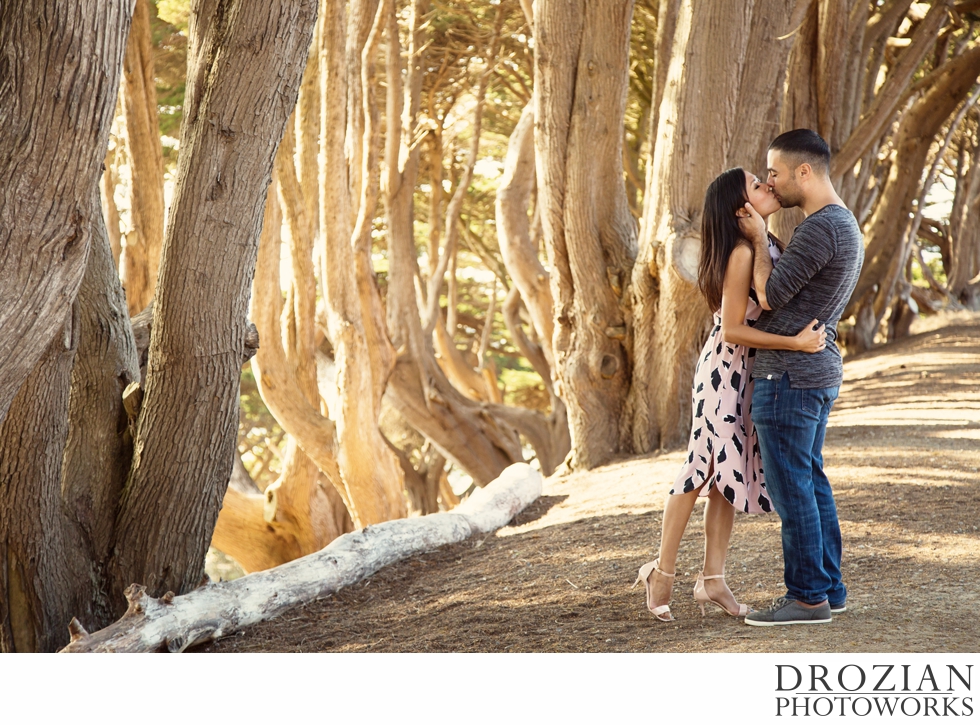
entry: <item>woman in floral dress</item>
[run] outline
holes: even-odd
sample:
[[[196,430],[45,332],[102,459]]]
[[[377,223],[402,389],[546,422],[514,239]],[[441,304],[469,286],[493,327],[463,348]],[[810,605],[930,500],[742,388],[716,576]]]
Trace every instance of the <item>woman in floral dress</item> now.
[[[671,490],[665,508],[659,557],[640,568],[636,583],[645,582],[648,609],[659,621],[673,621],[669,608],[677,549],[698,497],[707,497],[704,518],[706,555],[693,593],[704,614],[704,605],[710,602],[732,616],[744,616],[750,609],[738,603],[724,581],[724,566],[736,510],[747,513],[761,513],[773,510],[765,489],[760,450],[750,414],[752,391],[751,373],[756,348],[817,352],[825,346],[825,332],[817,319],[793,337],[770,334],[752,329],[762,310],[752,287],[753,246],[742,236],[738,219],[749,216],[744,204],[749,201],[765,219],[781,207],[769,187],[752,174],[736,167],[720,174],[707,189],[702,220],[702,251],[698,276],[699,287],[714,315],[714,325],[700,355],[693,384],[693,418],[687,458]],[[769,251],[775,264],[781,252],[776,239],[771,236]]]

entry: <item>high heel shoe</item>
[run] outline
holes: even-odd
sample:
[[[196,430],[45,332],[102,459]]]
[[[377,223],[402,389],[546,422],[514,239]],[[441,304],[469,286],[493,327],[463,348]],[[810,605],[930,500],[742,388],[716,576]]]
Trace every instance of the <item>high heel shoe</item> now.
[[[707,593],[704,584],[705,580],[714,579],[720,579],[724,580],[725,574],[704,576],[702,571],[698,577],[693,593],[695,599],[700,606],[702,612],[702,616],[705,616],[705,604],[709,602],[717,606],[730,616],[743,617],[753,610],[743,603],[736,603],[738,608],[736,611],[731,611],[719,602],[711,598]]]
[[[633,589],[642,581],[645,585],[646,593],[646,601],[648,609],[658,621],[669,622],[674,621],[667,604],[655,606],[653,602],[653,589],[649,579],[650,576],[654,571],[668,578],[673,579],[676,573],[667,573],[659,568],[659,558],[651,562],[646,563],[639,569],[638,576],[633,585]]]

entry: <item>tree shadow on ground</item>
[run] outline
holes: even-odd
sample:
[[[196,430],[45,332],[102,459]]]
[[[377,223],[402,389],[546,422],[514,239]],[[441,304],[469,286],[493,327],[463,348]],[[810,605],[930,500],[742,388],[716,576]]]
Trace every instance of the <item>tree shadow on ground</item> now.
[[[542,495],[514,517],[510,524],[512,526],[522,526],[537,521],[543,517],[555,506],[562,503],[568,499],[568,495]]]
[[[846,553],[844,567],[851,611],[820,627],[752,628],[714,608],[703,618],[690,594],[700,565],[703,527],[698,517],[693,517],[678,557],[678,576],[671,607],[677,622],[658,623],[645,611],[643,587],[628,588],[659,537],[660,512],[587,518],[519,533],[470,540],[401,562],[341,592],[250,628],[247,637],[233,636],[200,649],[207,651],[462,652],[651,652],[912,651],[917,652],[976,651],[980,644],[980,627],[972,616],[973,598],[967,591],[980,573],[976,557],[957,556],[938,566],[909,542],[920,522],[910,521],[913,527],[858,523],[879,515],[874,497],[849,492],[841,514]],[[736,522],[728,568],[728,582],[740,599],[759,608],[783,592],[778,518],[772,516],[744,516]],[[888,510],[900,509],[896,500]]]

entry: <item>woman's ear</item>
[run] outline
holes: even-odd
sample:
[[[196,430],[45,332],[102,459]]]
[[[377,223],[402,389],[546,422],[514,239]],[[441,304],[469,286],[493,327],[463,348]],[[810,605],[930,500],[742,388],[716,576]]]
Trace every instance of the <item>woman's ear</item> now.
[[[744,207],[739,207],[736,211],[736,217],[741,218],[747,218],[749,215]]]

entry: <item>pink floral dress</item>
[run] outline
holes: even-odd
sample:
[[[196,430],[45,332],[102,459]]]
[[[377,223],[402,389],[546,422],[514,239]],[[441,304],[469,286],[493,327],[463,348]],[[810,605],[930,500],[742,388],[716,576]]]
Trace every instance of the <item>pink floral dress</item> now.
[[[751,416],[752,383],[751,376],[756,350],[745,346],[726,343],[721,336],[721,315],[719,309],[713,316],[714,325],[701,353],[693,382],[693,419],[687,459],[676,479],[670,494],[684,494],[700,487],[699,496],[707,496],[711,488],[716,487],[737,511],[748,513],[766,513],[774,510],[765,487],[763,468],[757,435]],[[763,311],[752,288],[746,309],[745,324],[753,326]],[[770,238],[769,252],[775,264],[781,253]]]

